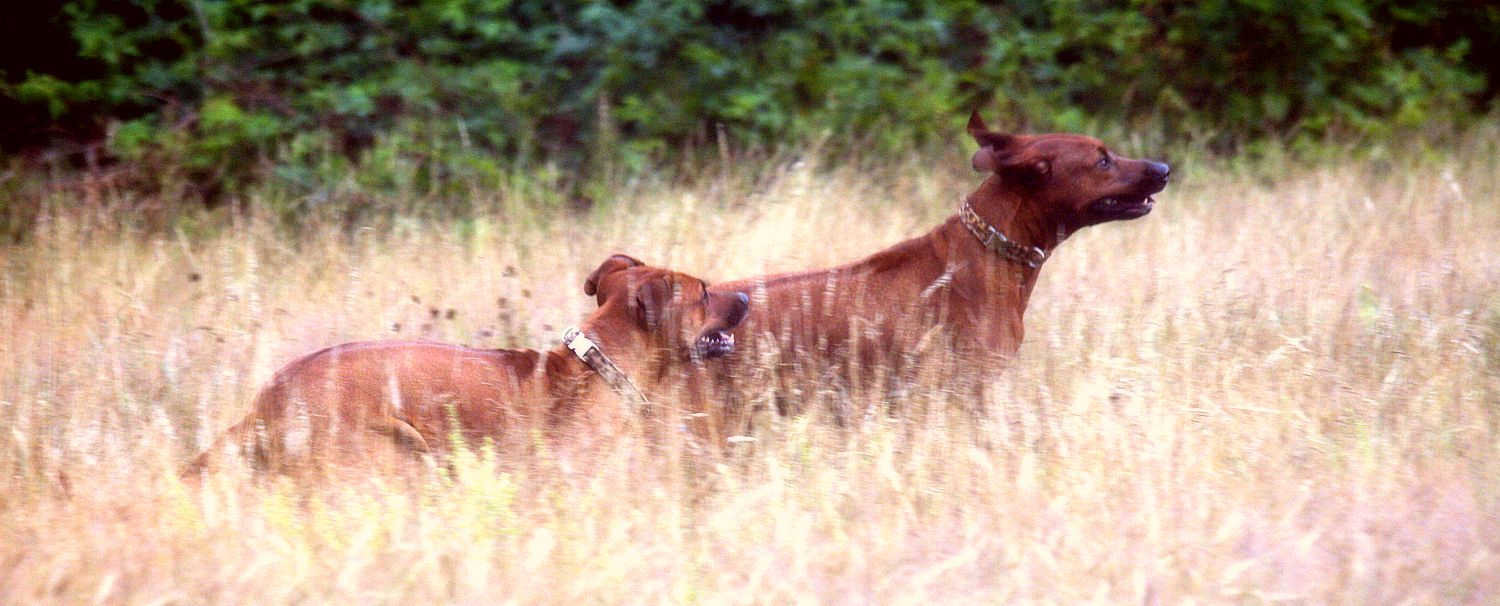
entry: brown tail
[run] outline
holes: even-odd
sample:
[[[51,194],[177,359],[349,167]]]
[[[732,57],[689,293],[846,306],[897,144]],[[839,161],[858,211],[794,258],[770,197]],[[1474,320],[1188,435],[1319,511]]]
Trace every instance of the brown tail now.
[[[185,465],[179,473],[179,477],[184,480],[196,480],[200,478],[213,467],[216,461],[227,446],[230,439],[242,436],[244,426],[252,420],[245,419],[224,431],[211,442],[210,446]]]
[[[269,425],[279,420],[284,415],[280,405],[285,399],[285,382],[280,376],[284,369],[254,396],[248,415],[216,437],[207,449],[184,466],[178,476],[185,480],[195,479],[212,470],[221,454],[235,441],[240,447],[239,455],[247,457],[256,465],[263,465],[268,454],[265,450],[268,445],[262,444],[260,439],[247,439],[247,434],[254,434],[258,422]]]

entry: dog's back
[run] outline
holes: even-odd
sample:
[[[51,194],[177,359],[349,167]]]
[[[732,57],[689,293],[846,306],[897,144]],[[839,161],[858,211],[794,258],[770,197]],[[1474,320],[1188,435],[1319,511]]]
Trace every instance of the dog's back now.
[[[260,468],[281,470],[327,460],[360,463],[402,452],[407,457],[423,453],[447,451],[453,438],[504,438],[507,432],[531,426],[547,413],[540,408],[547,386],[538,384],[540,353],[532,350],[482,350],[428,342],[383,341],[350,343],[323,349],[296,359],[279,370],[255,398],[250,414],[223,434],[212,447],[187,466],[183,475],[200,475],[229,451],[246,458]]]

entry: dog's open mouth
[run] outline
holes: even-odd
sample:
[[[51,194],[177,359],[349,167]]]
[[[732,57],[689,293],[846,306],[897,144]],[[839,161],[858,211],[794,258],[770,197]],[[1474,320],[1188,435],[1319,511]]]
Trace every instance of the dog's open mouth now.
[[[732,333],[720,331],[698,337],[698,348],[701,355],[706,358],[717,358],[733,352],[735,347],[735,338]]]
[[[1155,200],[1150,196],[1135,196],[1124,195],[1102,198],[1092,203],[1086,208],[1089,213],[1102,220],[1124,220],[1138,218],[1150,213],[1154,206]]]

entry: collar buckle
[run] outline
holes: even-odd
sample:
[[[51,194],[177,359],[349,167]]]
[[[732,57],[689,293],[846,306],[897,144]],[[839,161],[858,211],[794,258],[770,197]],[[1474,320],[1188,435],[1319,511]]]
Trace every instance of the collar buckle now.
[[[569,327],[562,333],[562,343],[590,368],[596,372],[624,401],[627,414],[648,414],[651,403],[639,389],[621,369],[613,363],[600,347],[576,327]]]
[[[599,349],[596,344],[575,327],[569,327],[564,332],[562,336],[563,344],[567,347],[580,359],[588,363],[587,355],[590,351]]]

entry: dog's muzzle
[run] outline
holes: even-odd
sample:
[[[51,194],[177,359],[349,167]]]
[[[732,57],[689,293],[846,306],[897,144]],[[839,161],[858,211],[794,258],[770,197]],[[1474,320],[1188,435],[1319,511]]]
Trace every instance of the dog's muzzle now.
[[[698,353],[705,358],[715,358],[724,356],[733,352],[735,348],[735,337],[733,333],[725,331],[719,331],[701,336],[697,340]]]

